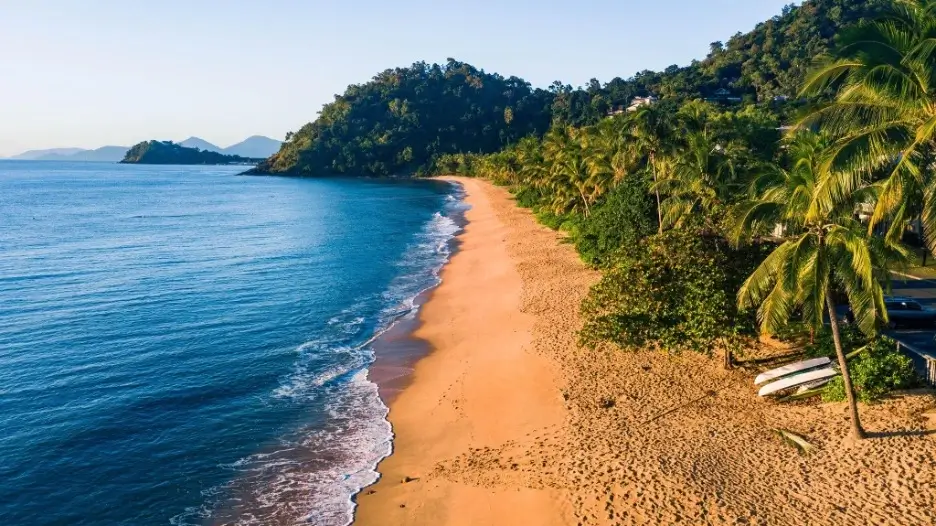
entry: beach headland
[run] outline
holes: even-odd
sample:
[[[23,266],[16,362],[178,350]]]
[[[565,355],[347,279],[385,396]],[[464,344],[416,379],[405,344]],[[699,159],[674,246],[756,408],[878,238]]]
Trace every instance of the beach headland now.
[[[505,190],[474,179],[454,179],[464,186],[470,208],[458,251],[442,271],[442,283],[423,305],[414,337],[425,341],[431,352],[414,364],[412,376],[394,391],[389,416],[395,434],[393,454],[378,465],[382,479],[359,494],[356,525],[456,525],[778,524],[929,525],[936,522],[936,414],[933,394],[903,394],[862,409],[862,418],[873,437],[857,443],[850,439],[845,404],[782,405],[757,398],[750,369],[723,370],[720,361],[699,355],[578,348],[579,304],[599,275],[581,264],[572,247],[561,244],[562,235],[537,224],[529,211],[518,208]],[[805,456],[778,437],[776,429],[787,429],[806,436],[817,448]]]

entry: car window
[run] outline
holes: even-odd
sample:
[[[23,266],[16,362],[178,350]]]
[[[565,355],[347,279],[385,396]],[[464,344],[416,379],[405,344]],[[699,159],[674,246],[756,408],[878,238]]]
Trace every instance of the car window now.
[[[922,306],[918,303],[914,302],[907,302],[906,304],[906,308],[907,310],[916,311],[921,311],[923,310]]]
[[[884,307],[888,310],[905,310],[905,306],[903,304],[899,303],[886,303]]]

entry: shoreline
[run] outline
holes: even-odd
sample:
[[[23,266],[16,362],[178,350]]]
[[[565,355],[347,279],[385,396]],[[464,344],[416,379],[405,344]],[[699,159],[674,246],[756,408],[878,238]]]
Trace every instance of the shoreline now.
[[[507,191],[480,180],[446,178],[463,182],[470,205],[459,252],[451,257],[440,273],[441,282],[421,308],[413,337],[429,342],[430,353],[416,362],[410,383],[387,406],[394,435],[392,453],[377,465],[381,480],[358,493],[355,525],[496,525],[745,524],[814,525],[837,524],[924,525],[936,522],[936,473],[925,467],[936,463],[936,395],[904,394],[862,408],[862,419],[874,438],[856,443],[849,438],[846,404],[780,404],[757,398],[752,371],[741,367],[726,372],[719,361],[702,355],[578,348],[579,303],[599,275],[582,264],[573,248],[561,243],[564,236],[536,223],[530,211],[517,207]],[[778,438],[775,429],[787,429],[804,436],[817,447],[806,456]],[[744,358],[757,358],[760,351],[751,350]]]
[[[497,446],[505,440],[518,439],[531,432],[561,424],[563,408],[554,367],[545,359],[528,354],[534,322],[533,316],[520,312],[522,281],[506,248],[504,225],[500,222],[479,180],[448,178],[443,179],[462,185],[465,203],[472,207],[465,212],[465,224],[458,237],[458,247],[440,273],[441,283],[429,292],[426,303],[422,306],[411,338],[428,344],[430,352],[417,360],[402,390],[390,398],[388,418],[394,429],[393,452],[377,466],[382,479],[358,493],[355,524],[439,524],[439,517],[449,517],[449,524],[490,523],[522,523],[557,524],[557,496],[553,490],[520,490],[509,495],[499,492],[484,492],[463,484],[438,481],[428,487],[421,482],[429,477],[435,463],[468,447]],[[484,374],[471,374],[482,366]]]
[[[433,293],[442,283],[442,276],[445,268],[458,253],[467,222],[464,209],[459,209],[446,216],[453,221],[458,229],[446,243],[449,252],[447,258],[435,272],[438,282],[417,294],[413,299],[413,308],[418,314],[411,318],[403,318],[395,322],[386,330],[374,338],[372,345],[374,360],[368,367],[368,379],[376,384],[382,401],[389,408],[394,400],[410,383],[417,363],[431,353],[432,349],[428,342],[413,336],[422,324],[421,316],[422,308],[431,298]],[[448,181],[455,189],[452,193],[460,203],[464,203],[465,194],[463,186],[457,182]]]

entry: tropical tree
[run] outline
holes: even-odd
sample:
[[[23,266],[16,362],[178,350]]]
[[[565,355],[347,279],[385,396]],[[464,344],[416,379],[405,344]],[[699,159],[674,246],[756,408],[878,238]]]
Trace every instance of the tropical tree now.
[[[786,324],[797,310],[812,328],[822,328],[828,315],[850,412],[853,436],[859,439],[865,437],[842,343],[833,293],[838,290],[845,294],[859,328],[867,334],[876,333],[878,319],[886,319],[882,283],[888,283],[887,265],[892,261],[906,259],[906,252],[898,245],[894,245],[881,238],[869,236],[864,225],[854,217],[855,205],[868,199],[872,189],[856,190],[830,204],[822,195],[830,180],[842,174],[826,171],[825,140],[805,134],[794,139],[790,152],[790,170],[777,170],[758,179],[754,186],[754,197],[735,206],[730,216],[732,223],[729,232],[735,244],[750,238],[766,225],[781,223],[788,231],[783,242],[768,256],[743,284],[738,293],[739,308],[757,307],[761,331],[771,335]]]
[[[556,213],[581,213],[587,218],[590,211],[590,205],[594,199],[593,182],[584,150],[574,131],[570,131],[570,136],[567,142],[562,143],[562,148],[558,148],[550,152],[551,166],[549,176],[549,189],[552,195],[552,207]]]
[[[740,187],[734,161],[738,153],[738,148],[732,144],[725,146],[718,143],[707,130],[690,132],[679,142],[672,159],[667,164],[667,169],[658,173],[657,181],[654,185],[654,189],[666,196],[661,203],[663,227],[682,227],[687,218],[701,214],[708,230],[713,230],[712,216],[717,215],[726,204],[732,193]]]
[[[915,212],[914,196],[922,196],[922,206],[915,207],[921,215],[925,240],[930,251],[936,250],[936,180],[932,171],[936,149],[936,54],[936,0],[895,0],[888,4],[877,18],[842,32],[834,55],[828,56],[808,79],[804,89],[804,94],[833,94],[831,102],[819,107],[803,121],[802,125],[818,125],[837,138],[831,146],[827,169],[834,169],[838,177],[826,178],[816,197],[824,207],[829,207],[862,186],[872,183],[878,193],[869,229],[886,220],[890,221],[887,237],[892,242],[898,240]]]
[[[650,171],[653,182],[654,194],[657,203],[658,231],[662,234],[663,226],[663,219],[662,202],[659,191],[655,187],[660,178],[659,170],[664,158],[672,153],[673,124],[671,115],[657,105],[644,105],[627,117],[627,121],[622,133],[626,135],[624,139],[629,146],[629,156],[633,165],[646,167]]]
[[[627,135],[623,133],[625,120],[620,118],[605,119],[595,126],[586,128],[582,136],[582,143],[589,172],[590,184],[592,190],[591,199],[597,201],[623,181],[626,176],[630,174],[631,164],[628,152]]]

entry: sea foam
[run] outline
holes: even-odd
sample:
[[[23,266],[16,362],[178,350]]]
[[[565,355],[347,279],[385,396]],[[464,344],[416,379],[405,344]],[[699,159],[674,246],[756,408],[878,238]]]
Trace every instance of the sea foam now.
[[[378,394],[378,386],[368,379],[368,367],[375,359],[371,344],[401,320],[414,318],[418,312],[417,297],[440,283],[440,271],[450,256],[452,239],[462,229],[454,218],[466,209],[458,193],[447,196],[443,212],[436,212],[416,235],[397,264],[397,275],[377,299],[383,306],[372,321],[358,315],[359,305],[343,311],[326,320],[332,330],[331,337],[307,342],[295,349],[297,357],[293,370],[270,395],[271,403],[324,403],[327,421],[314,423],[281,438],[277,446],[242,459],[225,467],[233,472],[232,482],[206,491],[206,504],[174,517],[171,522],[178,526],[208,523],[248,525],[279,524],[310,524],[322,526],[346,526],[353,521],[355,505],[352,499],[360,490],[378,480],[377,464],[392,451],[393,430],[387,419],[388,409]],[[324,369],[320,366],[323,355],[336,362]],[[362,302],[375,300],[367,297]]]

